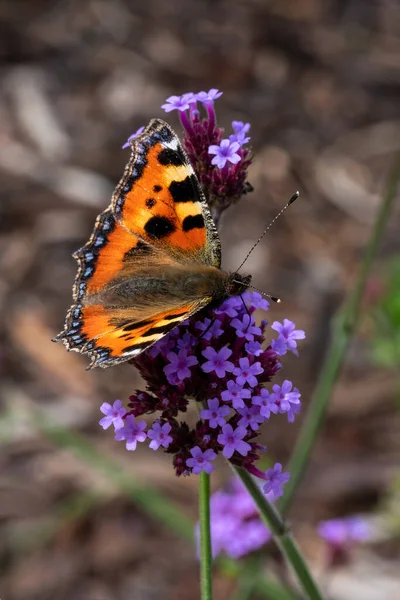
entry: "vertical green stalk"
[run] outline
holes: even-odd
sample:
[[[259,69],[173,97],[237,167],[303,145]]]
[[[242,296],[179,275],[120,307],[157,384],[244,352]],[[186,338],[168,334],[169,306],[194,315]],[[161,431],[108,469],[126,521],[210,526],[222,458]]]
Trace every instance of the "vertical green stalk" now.
[[[284,520],[276,509],[267,499],[249,473],[243,469],[237,467],[233,467],[235,471],[242,481],[249,493],[253,498],[260,512],[260,516],[272,534],[283,555],[295,574],[300,585],[309,600],[323,600],[323,597],[316,584],[305,560],[292,534]]]
[[[360,313],[360,307],[367,279],[373,260],[387,224],[393,203],[395,198],[400,177],[400,160],[398,159],[389,178],[388,184],[367,246],[354,289],[346,303],[333,322],[332,341],[325,360],[311,401],[288,467],[290,474],[290,481],[286,484],[284,496],[279,504],[281,512],[286,513],[292,502],[297,488],[305,471],[314,444],[325,417],[326,410],[331,396],[332,390],[340,372],[349,344],[357,326]]]
[[[199,516],[200,538],[200,571],[201,593],[201,600],[212,600],[212,562],[211,539],[210,514],[210,477],[206,472],[201,472],[199,476]]]

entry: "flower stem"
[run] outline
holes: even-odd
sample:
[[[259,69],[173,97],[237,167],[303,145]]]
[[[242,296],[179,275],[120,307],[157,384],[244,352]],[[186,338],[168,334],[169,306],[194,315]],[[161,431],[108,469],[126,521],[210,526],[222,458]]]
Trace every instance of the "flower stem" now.
[[[278,506],[282,513],[286,513],[292,503],[297,488],[306,469],[313,446],[324,420],[326,411],[331,395],[333,387],[341,370],[350,341],[356,329],[361,312],[360,308],[368,275],[375,255],[385,229],[395,197],[400,177],[400,159],[398,158],[389,178],[385,195],[379,209],[378,214],[363,259],[355,286],[347,301],[333,321],[332,340],[325,360],[312,398],[288,467],[290,474],[290,479],[285,488],[285,493]]]
[[[210,518],[210,476],[203,471],[199,475],[199,516],[200,538],[200,558],[201,580],[201,600],[212,600],[212,560],[211,541]]]
[[[276,542],[284,556],[296,575],[298,580],[309,600],[323,600],[323,597],[316,584],[312,576],[304,558],[287,525],[274,506],[268,501],[259,488],[250,474],[246,471],[238,467],[233,468],[242,481],[246,488],[253,498],[260,512],[260,516],[273,535]]]

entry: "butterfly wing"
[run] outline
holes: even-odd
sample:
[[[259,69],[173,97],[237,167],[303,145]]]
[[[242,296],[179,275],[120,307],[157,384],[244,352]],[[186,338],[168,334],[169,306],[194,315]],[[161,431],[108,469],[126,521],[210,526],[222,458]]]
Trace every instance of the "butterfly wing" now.
[[[183,263],[192,262],[211,266],[220,267],[221,259],[220,240],[203,192],[189,160],[173,130],[162,120],[154,119],[139,137],[131,141],[132,153],[122,178],[113,195],[112,205],[115,219],[129,231]]]
[[[157,248],[144,242],[117,222],[110,208],[98,216],[93,233],[88,243],[74,254],[79,266],[73,290],[73,304],[67,314],[64,330],[54,340],[62,340],[67,349],[88,355],[91,360],[90,368],[95,366],[106,367],[131,359],[156,342],[177,325],[204,306],[212,299],[208,296],[187,299],[173,292],[173,284],[167,274],[182,271],[182,266]]]
[[[191,165],[176,136],[167,123],[154,119],[139,138],[132,143],[132,154],[109,208],[98,216],[93,233],[86,245],[74,254],[79,266],[73,289],[73,304],[67,314],[64,330],[54,339],[62,340],[67,349],[86,354],[91,358],[91,366],[107,367],[133,358],[160,339],[178,324],[210,302],[213,296],[204,292],[189,298],[174,286],[174,278],[185,265],[194,272],[204,266],[219,267],[221,258],[219,238],[205,199]]]

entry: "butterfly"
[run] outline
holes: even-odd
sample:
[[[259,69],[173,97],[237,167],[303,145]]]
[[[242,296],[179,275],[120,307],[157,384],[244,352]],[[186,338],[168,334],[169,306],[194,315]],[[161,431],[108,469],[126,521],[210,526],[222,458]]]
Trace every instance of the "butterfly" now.
[[[91,361],[88,368],[99,367],[105,368],[134,358],[200,309],[210,304],[217,305],[231,295],[238,295],[248,287],[251,277],[221,270],[221,243],[208,204],[192,166],[177,136],[166,122],[154,118],[140,135],[131,141],[131,156],[120,181],[114,192],[110,206],[97,217],[93,232],[88,242],[72,256],[78,261],[78,271],[73,287],[73,303],[67,314],[64,329],[54,340],[63,342],[68,350],[88,355]]]

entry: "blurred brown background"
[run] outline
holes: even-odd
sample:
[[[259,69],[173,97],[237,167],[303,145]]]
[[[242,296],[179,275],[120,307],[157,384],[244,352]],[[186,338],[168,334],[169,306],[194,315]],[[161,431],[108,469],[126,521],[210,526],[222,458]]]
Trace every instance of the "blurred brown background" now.
[[[194,547],[149,517],[99,468],[44,432],[45,420],[82,434],[91,447],[119,461],[132,481],[150,484],[167,495],[188,516],[196,520],[196,477],[176,480],[168,458],[146,449],[129,454],[98,426],[100,403],[127,398],[140,383],[131,365],[85,372],[86,360],[49,341],[62,327],[77,266],[70,254],[89,238],[96,215],[106,207],[129,155],[120,148],[129,135],[152,117],[165,118],[180,132],[176,112],[166,116],[159,107],[169,95],[218,87],[225,94],[215,103],[220,124],[229,127],[232,119],[249,121],[255,157],[248,177],[256,189],[226,214],[221,231],[224,266],[235,269],[257,236],[297,188],[302,195],[252,254],[247,266],[255,285],[284,299],[271,309],[270,320],[289,318],[308,333],[299,357],[287,357],[282,375],[296,382],[307,405],[329,340],[329,321],[354,281],[395,154],[400,150],[400,6],[396,0],[264,0],[230,1],[161,0],[15,1],[0,5],[1,49],[0,111],[0,303],[1,443],[0,468],[0,595],[3,600],[63,599],[67,600],[186,599],[198,597],[197,566]],[[400,424],[395,402],[397,383],[395,373],[375,368],[369,355],[368,332],[362,328],[352,347],[304,481],[290,516],[299,541],[317,572],[321,567],[322,550],[314,529],[319,519],[358,512],[376,514],[399,468]],[[331,580],[333,598],[378,600],[399,597],[398,546],[381,540],[364,550]],[[288,458],[298,426],[279,421],[262,430],[271,455],[282,463]],[[374,301],[374,283],[389,258],[399,252],[400,211],[397,205],[382,244],[365,304]],[[216,600],[230,599],[234,584],[217,575]],[[228,475],[222,462],[214,479],[215,488]]]

